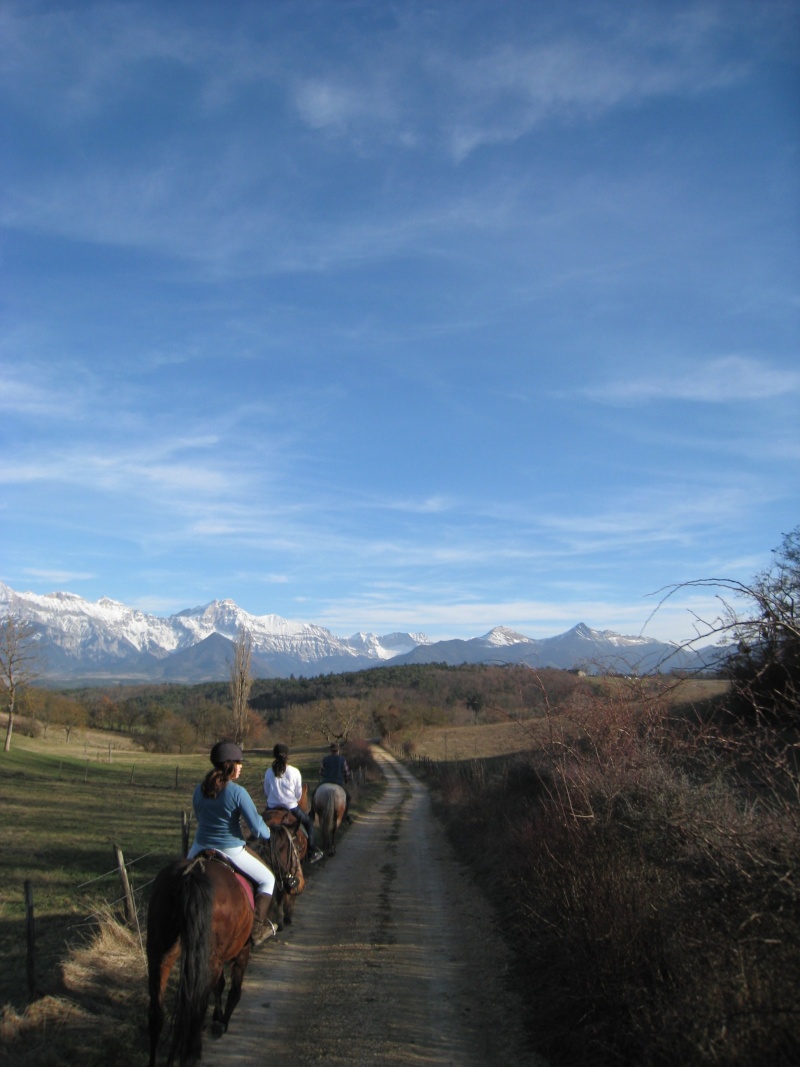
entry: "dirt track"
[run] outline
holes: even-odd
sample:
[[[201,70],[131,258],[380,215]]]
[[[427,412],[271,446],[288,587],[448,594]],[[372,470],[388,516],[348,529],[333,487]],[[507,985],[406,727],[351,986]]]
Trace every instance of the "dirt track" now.
[[[328,1067],[441,1067],[535,1066],[539,1062],[527,1048],[515,1018],[515,1006],[503,982],[508,958],[480,895],[465,877],[431,812],[427,790],[386,752],[375,749],[389,787],[372,811],[360,813],[335,856],[318,865],[297,905],[295,922],[254,954],[245,979],[244,993],[226,1036],[216,1043],[207,1036],[204,1060],[224,1067],[284,1063],[299,1065],[323,1063]]]

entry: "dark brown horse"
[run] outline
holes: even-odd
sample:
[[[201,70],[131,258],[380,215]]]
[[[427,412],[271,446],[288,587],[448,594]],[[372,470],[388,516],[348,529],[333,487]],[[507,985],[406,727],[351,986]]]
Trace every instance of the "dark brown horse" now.
[[[331,856],[335,855],[336,848],[335,841],[337,831],[345,816],[347,803],[347,795],[343,787],[337,784],[323,782],[315,791],[312,803],[312,817],[316,814],[322,834],[322,847]]]
[[[164,1021],[164,1000],[168,977],[176,960],[180,954],[180,974],[170,1047],[167,1063],[172,1066],[177,1055],[180,1067],[189,1067],[199,1062],[202,1052],[202,1029],[210,998],[214,995],[213,1032],[217,1037],[226,1031],[232,1013],[240,998],[243,978],[250,956],[250,939],[253,917],[252,901],[234,871],[222,861],[203,855],[191,860],[178,860],[161,870],[155,881],[149,903],[147,926],[147,958],[148,962],[150,1067],[155,1067],[156,1052]],[[222,1007],[226,964],[230,964],[230,986],[224,1011]]]
[[[295,901],[305,888],[305,880],[301,864],[307,853],[308,843],[305,834],[301,832],[299,819],[287,810],[266,808],[262,815],[272,834],[268,841],[260,840],[251,844],[274,873],[276,880],[273,896],[273,904],[279,929],[292,923]]]

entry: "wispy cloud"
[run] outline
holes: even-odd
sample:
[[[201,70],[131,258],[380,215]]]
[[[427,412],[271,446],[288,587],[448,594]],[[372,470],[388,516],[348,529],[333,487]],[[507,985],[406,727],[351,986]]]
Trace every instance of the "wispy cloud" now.
[[[60,417],[66,414],[63,398],[39,386],[11,375],[0,370],[0,409],[4,414],[27,417]]]
[[[315,613],[314,621],[343,637],[362,629],[383,635],[392,629],[422,632],[437,640],[481,636],[496,626],[503,625],[532,638],[552,637],[582,622],[594,628],[605,629],[631,636],[639,635],[660,640],[689,641],[708,632],[707,624],[718,618],[720,605],[713,595],[701,595],[688,591],[662,603],[650,598],[624,603],[612,599],[577,597],[570,600],[487,600],[481,599],[427,600],[423,594],[413,598],[387,597],[385,601],[376,601],[374,597],[354,598],[325,606]]]
[[[96,577],[95,573],[78,571],[47,569],[25,568],[22,573],[27,576],[38,581],[44,581],[52,583],[57,588],[62,589],[74,582],[91,580]]]
[[[767,400],[789,395],[800,395],[800,372],[783,368],[774,368],[764,362],[748,357],[732,355],[708,361],[702,365],[677,365],[669,374],[638,376],[634,371],[631,377],[596,386],[591,386],[581,391],[589,398],[607,403],[626,404],[676,400],[712,404],[745,403]]]

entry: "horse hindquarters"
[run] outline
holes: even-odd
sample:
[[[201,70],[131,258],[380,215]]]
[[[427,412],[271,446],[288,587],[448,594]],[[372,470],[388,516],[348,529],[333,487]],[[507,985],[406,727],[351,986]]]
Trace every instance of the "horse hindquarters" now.
[[[331,855],[335,854],[335,840],[336,832],[343,816],[346,799],[346,795],[343,788],[335,784],[329,783],[323,783],[316,791],[314,799],[314,807],[320,822],[324,850]]]
[[[174,865],[161,871],[155,881],[148,908],[147,936],[148,990],[149,994],[148,1027],[150,1054],[149,1067],[155,1067],[157,1049],[163,1027],[165,991],[170,973],[180,950],[178,913],[176,905],[175,890],[176,869]]]
[[[210,959],[214,890],[205,872],[203,863],[194,862],[184,869],[180,876],[178,908],[181,944],[181,968],[174,1035],[169,1062],[178,1054],[180,1066],[195,1064],[200,1058],[202,1050],[202,1028],[214,982],[219,976],[212,971]]]

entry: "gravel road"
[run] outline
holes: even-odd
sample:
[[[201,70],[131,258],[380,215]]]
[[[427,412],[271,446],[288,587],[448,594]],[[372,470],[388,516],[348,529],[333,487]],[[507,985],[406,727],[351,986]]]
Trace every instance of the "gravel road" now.
[[[509,958],[483,900],[459,864],[431,812],[428,792],[403,766],[381,748],[374,751],[387,781],[386,795],[368,812],[359,812],[334,857],[317,864],[297,905],[294,924],[255,952],[246,975],[242,1000],[234,1013],[229,1031],[218,1043],[206,1038],[204,1059],[221,1067],[324,1063],[328,1067],[492,1067],[544,1067],[526,1047],[513,995],[504,987]]]

